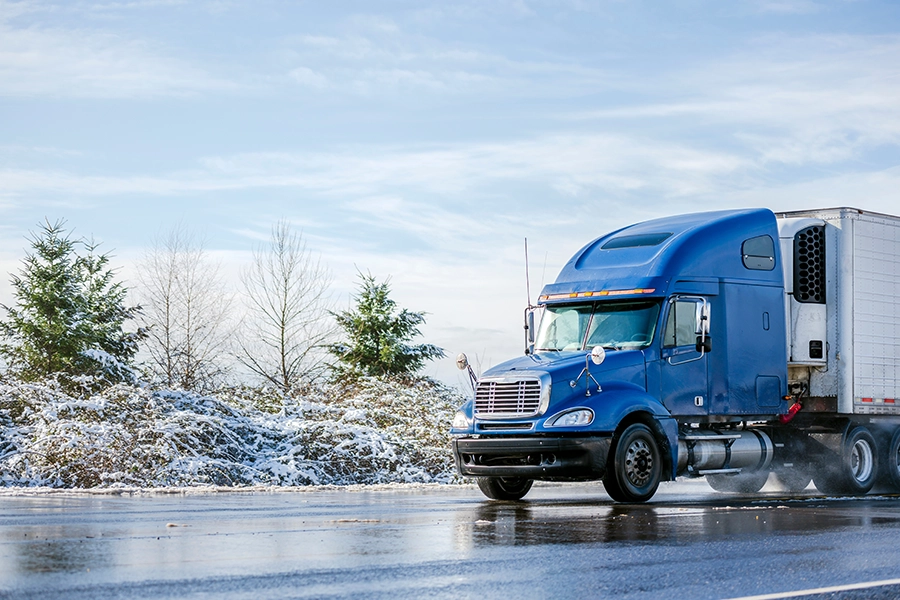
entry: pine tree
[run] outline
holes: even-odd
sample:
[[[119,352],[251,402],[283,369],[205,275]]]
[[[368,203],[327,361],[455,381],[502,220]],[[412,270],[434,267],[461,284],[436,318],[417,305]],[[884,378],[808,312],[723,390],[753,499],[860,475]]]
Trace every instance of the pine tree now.
[[[0,351],[10,371],[25,380],[37,380],[59,374],[69,376],[91,375],[110,382],[134,379],[130,367],[143,331],[127,333],[123,330],[125,321],[134,317],[141,309],[124,305],[127,288],[114,280],[114,271],[108,267],[109,255],[96,253],[97,245],[92,242],[72,240],[66,233],[63,220],[52,224],[47,220],[38,233],[31,236],[31,252],[27,255],[20,273],[11,276],[15,307],[2,306],[8,318],[0,324],[0,333],[4,339]]]
[[[409,345],[409,341],[420,334],[419,326],[425,322],[424,313],[410,311],[406,309],[398,310],[396,302],[389,297],[390,289],[388,280],[379,284],[371,274],[364,275],[360,273],[360,292],[354,297],[355,307],[349,310],[332,314],[348,339],[346,343],[330,345],[329,350],[341,363],[333,367],[335,375],[406,376],[412,375],[428,361],[445,356],[444,350],[432,344]]]

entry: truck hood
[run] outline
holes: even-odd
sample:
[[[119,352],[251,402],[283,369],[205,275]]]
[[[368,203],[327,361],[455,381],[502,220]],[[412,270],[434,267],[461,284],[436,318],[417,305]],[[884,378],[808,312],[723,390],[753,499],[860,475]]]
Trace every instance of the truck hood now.
[[[554,381],[567,378],[575,379],[584,367],[586,359],[589,353],[585,351],[575,351],[571,352],[540,352],[530,355],[515,358],[495,366],[484,373],[484,377],[505,375],[519,371],[543,371],[551,374]],[[591,373],[596,377],[600,374],[616,370],[625,367],[631,367],[644,364],[644,353],[640,350],[607,350],[606,358],[602,364],[596,365],[588,359],[588,365]]]
[[[629,406],[634,406],[634,398],[643,398],[646,394],[646,362],[644,352],[636,349],[608,352],[603,363],[599,365],[592,363],[586,351],[540,353],[536,355],[519,357],[496,366],[483,374],[482,381],[488,381],[492,378],[532,379],[539,374],[546,374],[549,382],[541,375],[542,383],[549,383],[549,397],[542,401],[547,403],[539,414],[524,419],[537,421],[536,431],[543,431],[543,420],[569,408],[584,406],[592,408],[596,416],[590,430],[595,431],[608,431],[615,428],[613,421],[623,415],[615,406],[627,411]],[[583,372],[587,361],[590,377]],[[490,415],[482,415],[481,419],[491,419]]]

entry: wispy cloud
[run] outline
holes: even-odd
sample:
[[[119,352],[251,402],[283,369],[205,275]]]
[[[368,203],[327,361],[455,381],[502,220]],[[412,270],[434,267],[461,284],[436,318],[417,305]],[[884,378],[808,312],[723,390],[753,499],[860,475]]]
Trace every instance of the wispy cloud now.
[[[1,172],[6,197],[24,196],[36,192],[63,192],[92,197],[119,194],[167,195],[258,188],[297,188],[346,198],[376,196],[406,188],[434,194],[451,195],[493,183],[507,181],[538,183],[572,196],[589,189],[601,189],[614,194],[640,189],[654,190],[665,197],[714,191],[717,178],[753,166],[747,160],[718,151],[709,151],[656,140],[597,134],[568,134],[506,142],[445,145],[419,148],[382,146],[352,147],[327,153],[253,153],[203,159],[195,169],[155,176],[91,176],[59,171],[8,169]]]
[[[121,34],[89,29],[69,29],[18,24],[16,17],[29,13],[25,9],[17,10],[4,3],[0,17],[0,96],[16,97],[87,98],[140,98],[189,95],[202,92],[236,90],[237,84],[209,73],[202,68],[168,54],[164,48],[157,47],[151,42],[130,38]]]
[[[881,170],[861,172],[843,172],[788,182],[773,183],[746,190],[734,190],[723,197],[723,201],[732,206],[763,206],[778,210],[795,210],[828,207],[849,206],[882,213],[897,214],[897,190],[900,190],[900,166]]]
[[[699,131],[727,127],[745,146],[741,153],[755,160],[793,165],[838,163],[859,156],[862,151],[900,141],[900,51],[900,36],[795,36],[771,35],[757,39],[746,51],[671,73],[659,84],[673,100],[658,102],[652,90],[644,89],[646,101],[562,116],[564,119],[645,122],[649,119],[673,123],[681,121]]]
[[[459,247],[461,255],[475,243],[492,237],[496,238],[501,235],[497,232],[506,229],[514,219],[507,215],[495,214],[489,219],[481,218],[465,210],[461,210],[451,202],[448,206],[422,201],[412,201],[399,196],[366,197],[342,204],[357,222],[365,222],[368,226],[383,230],[383,235],[390,236],[405,233],[416,237],[432,246],[447,248]]]
[[[86,8],[93,11],[102,12],[113,11],[117,12],[125,10],[141,10],[151,8],[182,6],[189,4],[189,0],[138,0],[116,1],[107,2],[101,1],[88,1],[82,3]]]
[[[752,3],[759,12],[765,13],[788,14],[807,14],[819,12],[825,9],[822,3],[811,0],[754,0]]]
[[[555,96],[562,90],[588,89],[602,81],[608,85],[612,73],[560,56],[550,58],[538,53],[531,57],[511,57],[504,53],[490,50],[484,44],[459,42],[418,30],[418,22],[424,18],[419,14],[402,23],[382,18],[357,15],[349,18],[334,32],[301,35],[284,38],[279,59],[286,65],[287,79],[318,91],[325,89],[360,95],[392,95],[403,91],[434,92],[456,96],[475,93],[508,95],[527,90],[530,95]],[[454,14],[455,26],[460,26],[459,15]]]

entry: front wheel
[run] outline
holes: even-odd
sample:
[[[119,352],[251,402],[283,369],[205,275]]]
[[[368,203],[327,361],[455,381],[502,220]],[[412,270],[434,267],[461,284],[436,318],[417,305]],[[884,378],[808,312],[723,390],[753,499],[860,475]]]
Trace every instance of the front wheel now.
[[[627,427],[618,438],[603,482],[607,493],[615,500],[621,502],[643,502],[649,500],[656,492],[661,479],[662,469],[662,460],[655,437],[647,424],[636,423]]]
[[[515,501],[520,499],[526,495],[533,485],[533,480],[529,479],[521,478],[489,477],[476,477],[478,486],[484,495],[489,498],[495,500]]]

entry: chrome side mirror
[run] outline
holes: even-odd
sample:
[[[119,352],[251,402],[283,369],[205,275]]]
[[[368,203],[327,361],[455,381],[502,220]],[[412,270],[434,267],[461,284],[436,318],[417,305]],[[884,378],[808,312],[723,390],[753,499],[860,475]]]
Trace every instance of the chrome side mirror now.
[[[695,312],[696,334],[702,336],[708,335],[710,331],[710,305],[706,299],[703,299],[695,304]]]
[[[467,357],[465,353],[461,353],[457,356],[456,363],[457,366],[460,370],[467,371],[473,390],[477,387],[477,379],[471,366],[468,361]]]
[[[529,305],[525,310],[524,321],[524,325],[526,345],[525,354],[530,355],[534,353],[535,334],[534,331],[535,326],[534,311],[536,307]]]
[[[711,341],[709,337],[710,329],[710,305],[707,299],[703,298],[696,305],[696,351],[702,355],[711,352]]]
[[[592,380],[597,387],[597,393],[602,392],[602,387],[590,372],[589,367],[590,361],[596,365],[600,365],[604,361],[606,354],[603,346],[594,346],[591,351],[585,355],[585,366],[575,380],[570,381],[570,387],[575,388],[582,376],[585,376],[585,382],[586,386],[585,397],[591,397],[590,384]]]

